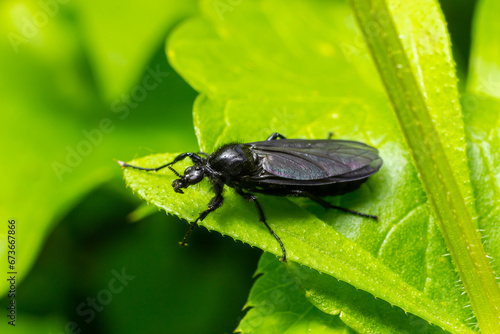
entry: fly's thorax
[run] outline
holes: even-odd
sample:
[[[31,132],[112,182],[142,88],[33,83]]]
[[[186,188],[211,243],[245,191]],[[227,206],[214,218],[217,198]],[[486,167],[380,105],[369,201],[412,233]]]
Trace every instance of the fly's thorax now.
[[[217,172],[228,177],[235,177],[252,174],[257,168],[258,162],[256,156],[248,145],[236,144],[229,144],[220,148],[209,157],[207,163],[208,167]]]

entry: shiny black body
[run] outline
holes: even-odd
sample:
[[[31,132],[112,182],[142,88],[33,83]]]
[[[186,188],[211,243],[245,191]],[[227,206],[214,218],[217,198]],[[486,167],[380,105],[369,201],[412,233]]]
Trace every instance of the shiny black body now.
[[[234,188],[236,192],[247,200],[255,203],[260,219],[279,243],[282,249],[282,261],[286,261],[286,251],[280,239],[267,224],[263,211],[253,192],[279,196],[302,196],[310,198],[326,208],[332,208],[375,219],[378,217],[331,205],[320,197],[331,195],[340,195],[355,190],[381,167],[383,162],[375,148],[359,142],[340,140],[311,140],[287,139],[275,132],[265,141],[241,144],[226,144],[210,155],[205,154],[185,153],[178,156],[171,162],[156,168],[147,168],[130,165],[120,161],[120,166],[152,171],[168,167],[181,179],[174,180],[172,185],[177,193],[184,193],[181,189],[197,183],[207,176],[213,187],[215,195],[208,207],[193,224],[181,244],[185,244],[186,239],[197,223],[223,204],[222,192],[224,185]],[[170,166],[187,157],[192,160],[193,166],[187,168],[182,176]]]

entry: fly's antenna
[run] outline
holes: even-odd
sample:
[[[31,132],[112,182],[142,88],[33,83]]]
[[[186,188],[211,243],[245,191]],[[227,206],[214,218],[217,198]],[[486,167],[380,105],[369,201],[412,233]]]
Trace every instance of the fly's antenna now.
[[[172,168],[174,167],[168,166],[167,166],[177,177],[182,178],[182,174],[181,176],[177,171]]]

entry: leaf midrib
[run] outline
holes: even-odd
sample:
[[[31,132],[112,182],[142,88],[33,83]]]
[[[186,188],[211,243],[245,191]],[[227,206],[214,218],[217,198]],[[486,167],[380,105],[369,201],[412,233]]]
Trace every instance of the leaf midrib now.
[[[400,40],[396,25],[391,16],[383,22],[375,13],[383,12],[393,14],[384,0],[351,0],[359,23],[362,29],[369,23],[376,23],[383,33],[371,34],[365,30],[365,36],[394,107],[397,116],[427,193],[438,217],[439,224],[472,304],[481,329],[486,333],[500,333],[500,309],[495,305],[500,305],[500,291],[468,208],[449,163],[443,146],[431,119],[422,88],[418,83]]]

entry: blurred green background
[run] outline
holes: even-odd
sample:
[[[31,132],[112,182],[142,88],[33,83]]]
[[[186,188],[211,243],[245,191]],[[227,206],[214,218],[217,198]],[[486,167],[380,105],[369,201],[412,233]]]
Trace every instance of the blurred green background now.
[[[1,109],[0,130],[3,157],[0,172],[2,183],[0,211],[5,226],[0,230],[1,268],[7,278],[7,220],[16,219],[16,295],[17,309],[16,328],[0,323],[0,332],[33,333],[70,333],[79,329],[84,333],[135,333],[146,332],[197,333],[230,333],[240,320],[260,251],[200,228],[194,233],[187,248],[177,247],[189,225],[174,217],[143,207],[142,202],[125,187],[121,171],[112,158],[127,160],[153,153],[197,151],[198,147],[192,123],[191,110],[196,94],[170,66],[165,55],[165,40],[181,21],[197,13],[197,1],[77,1],[61,0],[23,1],[4,0],[0,5],[0,67]],[[469,54],[471,21],[475,1],[442,0],[441,4],[449,24],[459,76],[466,73]],[[0,284],[2,317],[6,314],[8,286],[4,278]]]

